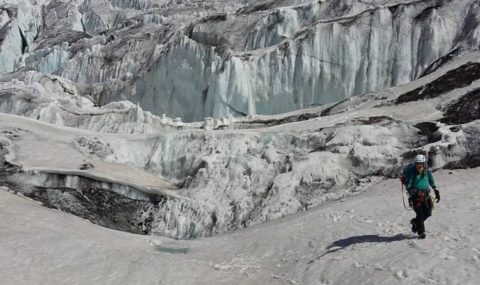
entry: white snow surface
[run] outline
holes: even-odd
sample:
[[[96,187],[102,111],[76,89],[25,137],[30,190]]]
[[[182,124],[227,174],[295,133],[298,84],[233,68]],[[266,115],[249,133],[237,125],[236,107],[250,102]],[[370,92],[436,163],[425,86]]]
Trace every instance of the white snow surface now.
[[[480,196],[476,187],[480,183],[478,169],[454,171],[439,171],[434,174],[442,194],[442,199],[426,223],[427,239],[418,241],[410,232],[408,220],[413,216],[413,211],[407,211],[402,207],[400,187],[397,179],[380,181],[356,196],[344,200],[331,202],[310,211],[225,235],[195,240],[175,240],[159,237],[135,235],[99,227],[87,221],[59,211],[42,207],[37,202],[0,190],[0,220],[5,221],[0,228],[0,272],[3,284],[169,284],[472,284],[476,284],[480,278],[480,258],[478,218],[480,214]]]

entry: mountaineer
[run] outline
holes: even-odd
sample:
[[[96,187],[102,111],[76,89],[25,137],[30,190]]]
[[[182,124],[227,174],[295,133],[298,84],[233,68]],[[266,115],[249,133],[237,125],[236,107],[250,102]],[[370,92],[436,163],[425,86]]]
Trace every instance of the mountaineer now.
[[[440,200],[440,193],[435,184],[432,173],[427,168],[426,156],[420,154],[415,157],[414,163],[408,165],[403,171],[402,182],[406,187],[409,197],[409,203],[415,212],[417,216],[410,221],[413,233],[418,233],[420,239],[426,238],[424,221],[431,216],[433,205],[434,207],[432,196],[431,198],[429,186],[433,187],[437,204]]]

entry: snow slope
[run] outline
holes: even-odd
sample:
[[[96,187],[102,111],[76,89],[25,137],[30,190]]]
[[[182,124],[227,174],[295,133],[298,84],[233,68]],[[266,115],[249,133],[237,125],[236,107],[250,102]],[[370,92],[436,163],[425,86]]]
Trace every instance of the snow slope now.
[[[443,198],[426,224],[428,239],[418,240],[410,233],[408,220],[413,216],[413,211],[406,211],[402,205],[398,179],[383,180],[367,188],[361,193],[347,199],[329,202],[306,213],[299,214],[225,235],[195,240],[175,240],[159,237],[135,235],[99,227],[84,220],[59,211],[42,207],[37,202],[0,190],[0,218],[3,222],[0,228],[0,272],[3,284],[56,284],[63,283],[88,284],[335,284],[476,284],[480,277],[480,250],[478,246],[480,233],[477,222],[480,211],[480,194],[475,190],[480,181],[477,168],[467,170],[439,171],[434,174]]]

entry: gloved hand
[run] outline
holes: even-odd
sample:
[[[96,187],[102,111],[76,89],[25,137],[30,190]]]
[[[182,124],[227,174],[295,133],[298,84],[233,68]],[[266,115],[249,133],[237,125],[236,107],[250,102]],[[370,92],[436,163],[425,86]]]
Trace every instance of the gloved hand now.
[[[417,194],[417,190],[415,188],[411,188],[406,190],[410,197],[411,196],[415,196]]]
[[[434,188],[436,202],[438,203],[440,200],[440,194],[439,190],[435,189]]]

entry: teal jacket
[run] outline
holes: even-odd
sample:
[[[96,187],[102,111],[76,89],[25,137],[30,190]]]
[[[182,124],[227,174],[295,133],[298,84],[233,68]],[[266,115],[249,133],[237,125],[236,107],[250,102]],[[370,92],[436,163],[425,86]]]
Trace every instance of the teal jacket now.
[[[430,171],[426,169],[426,171],[423,175],[418,173],[416,169],[415,164],[410,164],[404,169],[403,174],[407,190],[416,189],[420,191],[428,191],[430,185],[434,190],[436,187],[433,177]]]

